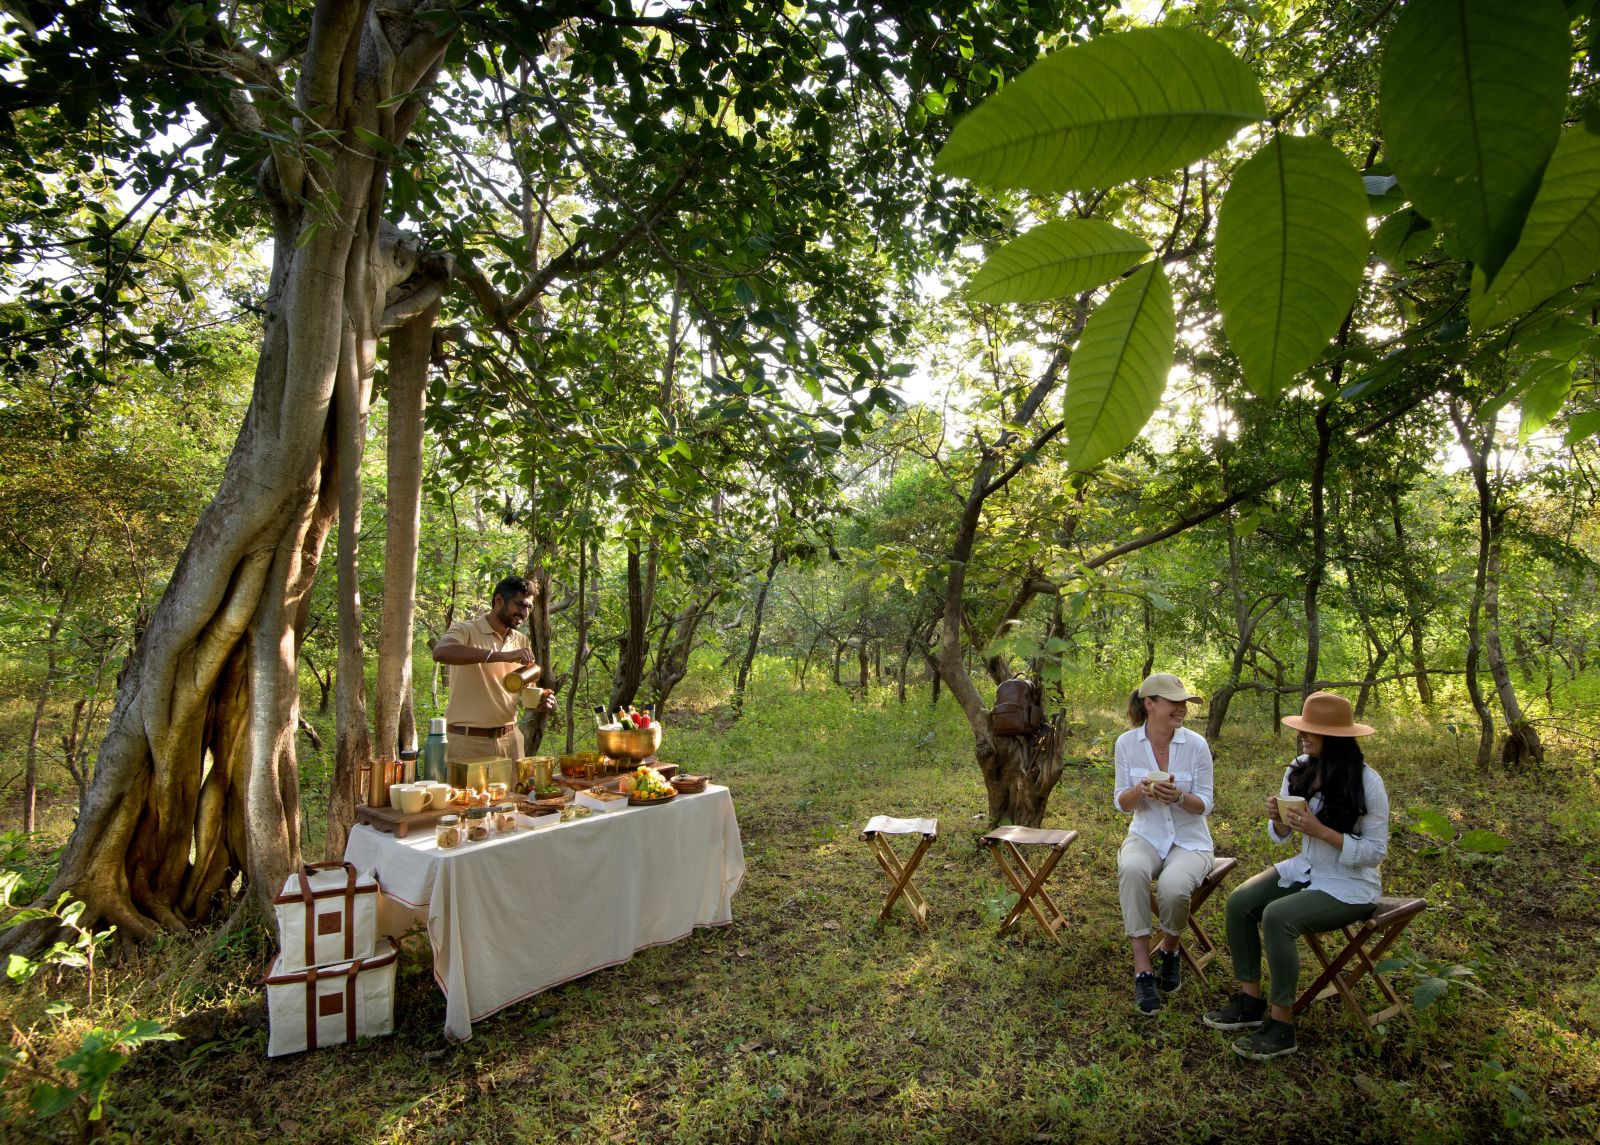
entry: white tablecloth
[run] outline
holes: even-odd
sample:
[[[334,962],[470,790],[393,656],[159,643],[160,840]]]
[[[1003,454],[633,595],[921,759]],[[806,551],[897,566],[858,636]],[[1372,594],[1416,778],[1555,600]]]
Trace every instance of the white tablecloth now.
[[[424,918],[433,949],[435,977],[447,998],[445,1035],[458,1041],[471,1037],[471,1024],[521,999],[631,957],[638,949],[679,940],[695,928],[731,923],[731,900],[743,879],[744,863],[738,826],[728,788],[712,785],[702,794],[682,795],[665,806],[630,808],[440,851],[430,831],[401,840],[362,824],[351,831],[344,858],[361,870],[375,869],[384,895],[404,908],[382,912],[385,934],[403,929],[408,918]]]

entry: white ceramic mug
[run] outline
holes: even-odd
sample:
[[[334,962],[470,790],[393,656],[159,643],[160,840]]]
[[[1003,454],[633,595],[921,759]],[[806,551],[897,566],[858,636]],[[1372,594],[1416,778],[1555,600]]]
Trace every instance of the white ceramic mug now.
[[[453,791],[449,784],[438,781],[431,781],[416,785],[426,788],[432,795],[430,806],[434,808],[443,808],[452,801]]]
[[[411,814],[423,811],[432,805],[433,795],[429,788],[412,784],[397,785],[398,800],[396,805],[404,814]],[[392,793],[391,798],[396,798]]]

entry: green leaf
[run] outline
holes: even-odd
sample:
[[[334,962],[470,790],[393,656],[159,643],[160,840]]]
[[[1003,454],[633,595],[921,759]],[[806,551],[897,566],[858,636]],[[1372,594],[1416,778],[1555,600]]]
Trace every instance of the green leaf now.
[[[1320,138],[1277,135],[1237,170],[1220,211],[1216,244],[1216,294],[1228,337],[1241,362],[1248,387],[1259,396],[1270,400],[1289,386],[1297,375],[1317,359],[1346,316],[1359,291],[1368,246],[1366,196],[1360,177],[1332,144]]]
[[[1525,444],[1531,436],[1550,422],[1560,410],[1572,388],[1573,378],[1570,367],[1564,362],[1552,362],[1537,370],[1537,380],[1533,381],[1524,392],[1521,401],[1521,421],[1519,427],[1519,441]]]
[[[1506,851],[1510,841],[1506,838],[1486,829],[1473,829],[1464,833],[1459,841],[1461,848],[1469,852],[1480,854],[1497,854]]]
[[[1519,241],[1502,268],[1484,290],[1482,277],[1475,273],[1470,314],[1473,327],[1485,331],[1538,305],[1555,293],[1592,276],[1600,264],[1600,137],[1580,128],[1562,135],[1550,160]]]
[[[1380,224],[1373,236],[1372,247],[1374,254],[1392,270],[1400,270],[1408,260],[1418,256],[1432,246],[1435,237],[1433,225],[1413,209],[1408,208],[1390,215]]]
[[[356,137],[379,154],[388,155],[394,155],[398,153],[398,148],[392,143],[381,135],[359,126],[355,126],[352,130]]]
[[[1569,422],[1567,432],[1563,439],[1563,445],[1569,447],[1580,441],[1584,440],[1600,431],[1600,410],[1586,412],[1574,417]]]
[[[1413,992],[1413,1001],[1415,1009],[1419,1012],[1424,1010],[1441,999],[1448,990],[1448,982],[1444,979],[1431,976],[1424,976],[1419,978]]]
[[[1131,179],[1164,173],[1204,157],[1248,124],[1265,118],[1265,105],[1252,71],[1221,45],[1197,33],[1180,28],[1152,28],[1102,36],[1048,55],[961,120],[938,156],[936,170],[991,185],[1047,192],[1110,186]]]
[[[1491,281],[1514,247],[1559,132],[1566,105],[1570,46],[1565,13],[1559,0],[1414,0],[1403,8],[1389,37],[1382,66],[1380,108],[1388,161],[1417,209],[1442,227],[1452,251],[1480,266]]]
[[[1135,265],[1151,249],[1146,242],[1108,223],[1093,219],[1048,222],[1026,233],[992,253],[967,286],[967,294],[977,302],[1029,302],[1075,294],[1103,284]]]
[[[1159,262],[1149,262],[1119,284],[1090,317],[1070,362],[1065,403],[1068,466],[1073,469],[1087,469],[1133,442],[1159,402],[1174,356],[1176,322],[1171,291]]]
[[[1448,817],[1441,812],[1430,808],[1425,808],[1414,811],[1419,820],[1410,830],[1447,840],[1454,838],[1454,829]]]

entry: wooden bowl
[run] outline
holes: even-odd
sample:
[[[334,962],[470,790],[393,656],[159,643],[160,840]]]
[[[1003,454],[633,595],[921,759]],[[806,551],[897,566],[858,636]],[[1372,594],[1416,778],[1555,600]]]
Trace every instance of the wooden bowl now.
[[[600,752],[610,757],[638,761],[648,758],[658,752],[662,738],[662,726],[658,723],[647,729],[629,728],[597,730],[597,741]]]

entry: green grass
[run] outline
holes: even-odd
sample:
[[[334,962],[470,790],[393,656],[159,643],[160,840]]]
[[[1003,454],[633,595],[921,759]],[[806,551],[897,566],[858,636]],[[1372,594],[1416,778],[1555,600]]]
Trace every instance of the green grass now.
[[[1081,765],[1067,770],[1046,823],[1082,832],[1052,881],[1070,923],[1065,950],[1050,944],[1030,919],[1007,941],[993,935],[1010,897],[991,858],[975,846],[986,804],[965,724],[948,697],[930,711],[925,688],[903,709],[888,690],[858,702],[826,685],[800,693],[775,672],[761,678],[745,719],[730,726],[714,692],[688,695],[670,721],[664,754],[733,787],[749,867],[732,925],[641,953],[628,964],[535,997],[479,1024],[470,1043],[448,1045],[424,939],[410,938],[400,972],[394,1037],[269,1062],[259,977],[270,952],[260,935],[166,939],[105,973],[104,999],[54,1030],[63,1047],[90,1022],[137,1014],[185,1032],[186,1041],[145,1049],[113,1079],[111,1126],[134,1140],[481,1142],[544,1141],[1124,1141],[1129,1139],[1374,1141],[1592,1140],[1600,1129],[1600,821],[1593,770],[1568,762],[1527,778],[1476,773],[1466,744],[1420,720],[1378,712],[1370,757],[1386,778],[1397,813],[1385,889],[1430,899],[1402,945],[1427,958],[1475,965],[1488,998],[1456,994],[1369,1037],[1335,1004],[1322,1003],[1300,1023],[1300,1055],[1266,1067],[1237,1059],[1198,1014],[1225,994],[1225,963],[1214,964],[1209,991],[1192,979],[1154,1021],[1132,1013],[1131,962],[1115,899],[1115,855],[1127,822],[1110,808],[1109,734],[1118,731],[1114,703],[1073,712]],[[1217,852],[1241,857],[1241,878],[1270,859],[1258,812],[1289,751],[1258,716],[1244,715],[1218,747]],[[857,831],[878,813],[938,816],[942,833],[917,879],[932,906],[930,933],[919,932],[904,913],[875,925],[886,884]],[[1474,863],[1407,829],[1419,807],[1439,808],[1461,827],[1489,827],[1514,840],[1501,859]],[[42,987],[0,991],[0,1015],[49,1039]],[[71,978],[48,988],[52,997],[82,992]],[[1221,895],[1206,909],[1220,939]]]

